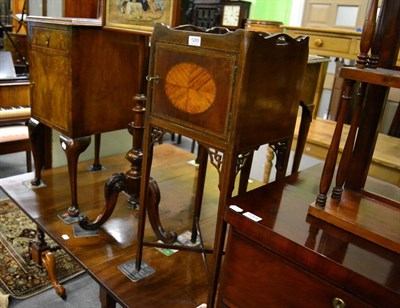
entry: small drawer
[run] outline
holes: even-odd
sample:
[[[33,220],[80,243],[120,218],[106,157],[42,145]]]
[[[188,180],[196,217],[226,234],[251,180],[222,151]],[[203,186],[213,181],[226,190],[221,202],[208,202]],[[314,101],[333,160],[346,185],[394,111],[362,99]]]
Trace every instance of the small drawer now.
[[[351,38],[344,38],[325,36],[313,35],[309,35],[309,46],[311,49],[327,51],[344,53],[348,53],[350,52],[351,42],[352,42]]]
[[[45,48],[51,50],[59,51],[68,53],[71,47],[71,31],[67,28],[60,27],[56,29],[54,28],[50,28],[37,27],[33,26],[30,30],[31,30],[31,42],[32,48],[38,47],[41,48]]]

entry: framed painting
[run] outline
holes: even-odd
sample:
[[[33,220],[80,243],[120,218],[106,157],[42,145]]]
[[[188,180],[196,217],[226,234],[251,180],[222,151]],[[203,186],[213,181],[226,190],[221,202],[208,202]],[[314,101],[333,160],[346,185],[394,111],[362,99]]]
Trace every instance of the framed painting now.
[[[177,9],[179,0],[105,0],[105,16],[104,27],[132,31],[147,34],[151,34],[154,24],[160,22],[172,26],[176,26],[177,22]]]

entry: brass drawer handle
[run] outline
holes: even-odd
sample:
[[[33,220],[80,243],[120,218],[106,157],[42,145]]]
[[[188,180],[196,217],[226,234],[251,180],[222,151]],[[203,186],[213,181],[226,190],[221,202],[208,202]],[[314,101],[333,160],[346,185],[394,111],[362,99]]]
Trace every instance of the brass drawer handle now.
[[[332,302],[334,308],[344,308],[346,305],[344,301],[340,298],[337,298],[337,297],[333,299]]]
[[[323,40],[321,39],[317,39],[314,41],[314,45],[318,47],[321,47],[323,44]]]

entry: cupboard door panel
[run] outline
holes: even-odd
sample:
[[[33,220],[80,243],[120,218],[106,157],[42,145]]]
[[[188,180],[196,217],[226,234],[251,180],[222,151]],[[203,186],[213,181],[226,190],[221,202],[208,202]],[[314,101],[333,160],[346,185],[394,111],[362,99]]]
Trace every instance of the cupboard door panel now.
[[[225,136],[227,132],[232,97],[236,58],[232,55],[203,50],[200,52],[193,48],[164,44],[158,44],[155,53],[155,62],[152,76],[160,79],[154,83],[153,92],[152,115],[168,120],[169,119],[186,127],[200,129],[214,135]]]

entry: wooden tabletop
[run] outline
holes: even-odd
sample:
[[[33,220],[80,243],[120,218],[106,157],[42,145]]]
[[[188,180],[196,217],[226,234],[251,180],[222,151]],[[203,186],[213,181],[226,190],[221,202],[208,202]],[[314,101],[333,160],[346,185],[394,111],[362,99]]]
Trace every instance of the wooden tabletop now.
[[[88,271],[91,276],[116,300],[123,306],[152,307],[194,307],[206,302],[208,289],[207,270],[199,253],[180,251],[168,257],[154,248],[145,247],[143,260],[154,268],[156,273],[138,282],[132,282],[116,267],[135,258],[136,245],[137,211],[128,208],[127,198],[121,193],[112,217],[101,227],[98,237],[74,238],[72,226],[65,224],[57,215],[65,212],[69,205],[70,198],[68,172],[66,167],[43,170],[42,178],[46,187],[31,190],[24,185],[34,177],[32,173],[25,174],[0,180],[0,185],[13,201],[52,238]],[[178,233],[191,229],[195,182],[197,168],[187,162],[194,159],[195,155],[168,144],[155,147],[153,160],[152,177],[156,179],[161,191],[160,216],[166,230],[172,230]],[[81,211],[92,220],[99,214],[104,202],[104,184],[111,175],[118,172],[126,172],[129,168],[129,162],[125,160],[124,155],[102,158],[101,162],[105,170],[98,172],[91,172],[86,169],[90,162],[80,163],[78,167],[78,200]],[[205,193],[202,207],[201,222],[202,235],[208,248],[212,248],[215,226],[215,219],[218,201],[217,172],[214,167],[208,166]],[[145,240],[150,242],[157,240],[148,222],[146,228]],[[254,183],[249,185],[257,186],[261,184]]]
[[[258,223],[229,208],[225,215],[225,219],[234,229],[262,246],[274,251],[284,257],[292,260],[307,271],[317,275],[341,288],[361,297],[372,299],[381,306],[383,302],[390,306],[397,306],[400,302],[400,280],[396,278],[400,267],[400,254],[387,249],[323,221],[308,214],[308,207],[315,201],[319,188],[319,177],[322,165],[317,165],[289,177],[282,181],[274,182],[256,189],[246,194],[228,199],[229,205],[235,205],[261,218]],[[398,187],[375,180],[369,178],[368,187],[371,192],[382,194],[391,199],[400,200],[400,191]],[[395,232],[400,233],[400,220],[395,227]]]
[[[33,173],[21,175],[0,180],[0,185],[15,202],[50,236],[75,259],[79,262],[109,295],[125,307],[195,307],[207,301],[208,281],[207,270],[200,253],[178,251],[169,258],[154,248],[146,247],[144,251],[143,260],[155,269],[155,273],[139,282],[133,282],[119,270],[118,266],[135,258],[136,240],[137,212],[128,208],[127,198],[121,194],[114,212],[110,219],[100,228],[99,236],[87,238],[74,238],[72,226],[64,223],[57,216],[68,208],[70,199],[67,167],[43,170],[43,180],[47,186],[42,188],[30,190],[23,183],[33,178]],[[297,249],[304,246],[322,275],[325,269],[322,265],[328,263],[337,264],[337,268],[364,277],[368,283],[382,286],[398,296],[400,288],[399,281],[392,278],[400,267],[399,255],[387,251],[320,221],[318,227],[348,244],[349,249],[343,250],[346,245],[335,246],[332,251],[322,250],[317,246],[306,246],[311,224],[307,211],[309,203],[314,201],[318,188],[321,165],[303,171],[297,176],[288,178],[286,183],[277,183],[259,188],[241,198],[232,201],[264,218],[259,230],[259,236],[266,238],[272,234],[271,241],[277,240],[283,247]],[[167,144],[155,147],[152,174],[159,184],[161,193],[160,216],[166,230],[173,230],[179,233],[188,229],[191,224],[194,187],[197,169],[187,161],[194,159],[194,155]],[[105,181],[114,173],[127,171],[130,167],[123,154],[111,157],[103,158],[101,162],[106,169],[99,172],[91,172],[86,169],[90,162],[80,163],[78,167],[78,198],[80,209],[90,218],[95,218],[102,208]],[[206,247],[212,247],[216,213],[218,201],[217,172],[214,167],[208,167],[205,194],[201,216],[201,227]],[[147,222],[145,236],[145,241],[156,241],[155,236]],[[385,185],[387,193],[397,197],[399,190],[395,186]],[[208,267],[210,266],[210,256],[206,256]],[[260,186],[260,183],[255,183],[250,189]],[[371,186],[379,189],[379,183]],[[227,215],[236,215],[229,210]]]

